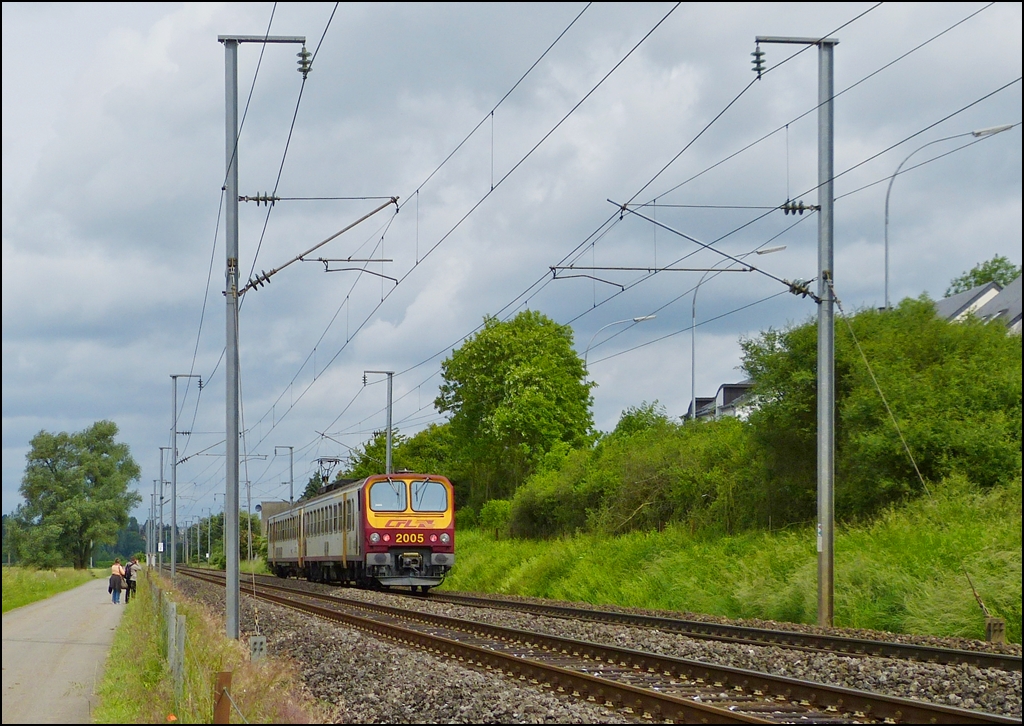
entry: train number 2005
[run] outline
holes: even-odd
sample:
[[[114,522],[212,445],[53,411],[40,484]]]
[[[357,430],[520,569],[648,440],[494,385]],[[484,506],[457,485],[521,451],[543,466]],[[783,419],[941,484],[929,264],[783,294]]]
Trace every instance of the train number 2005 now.
[[[423,533],[397,533],[395,536],[395,540],[396,544],[423,544],[425,540]]]

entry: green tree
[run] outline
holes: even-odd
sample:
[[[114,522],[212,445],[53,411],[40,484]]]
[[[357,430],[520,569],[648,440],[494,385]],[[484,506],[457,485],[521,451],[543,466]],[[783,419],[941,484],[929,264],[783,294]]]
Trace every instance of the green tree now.
[[[450,413],[453,453],[471,483],[471,503],[478,504],[493,498],[507,498],[533,471],[538,463],[557,441],[580,447],[593,439],[590,387],[582,361],[572,347],[572,329],[558,324],[537,311],[524,311],[505,323],[488,316],[482,328],[441,364],[443,381],[435,404],[439,411]]]
[[[11,526],[16,529],[19,553],[24,563],[41,567],[54,567],[70,563],[76,568],[85,568],[88,564],[91,544],[115,544],[120,530],[129,524],[128,512],[143,500],[137,492],[129,490],[129,484],[138,480],[140,471],[126,444],[115,442],[118,427],[112,421],[99,421],[83,431],[73,434],[40,432],[33,438],[20,491],[26,502],[18,508]]]
[[[303,492],[298,499],[303,500],[310,499],[320,494],[326,482],[323,476],[319,473],[314,473],[309,480]]]
[[[1004,287],[1010,283],[1022,274],[1022,268],[1013,264],[1006,256],[997,255],[990,260],[980,263],[967,272],[953,279],[945,293],[945,297],[964,292],[980,285],[993,281]]]
[[[925,481],[936,481],[958,473],[985,487],[1005,482],[1021,474],[1021,337],[1006,334],[1005,328],[972,321],[952,323],[937,318],[931,300],[903,300],[890,314],[866,309],[852,318],[851,325]],[[816,324],[811,322],[782,331],[771,331],[743,343],[745,370],[750,374],[759,405],[749,419],[764,475],[757,478],[773,492],[777,512],[790,522],[813,518],[816,486]],[[916,471],[844,323],[837,320],[835,355],[836,409],[836,515],[847,518],[865,516],[921,490]]]

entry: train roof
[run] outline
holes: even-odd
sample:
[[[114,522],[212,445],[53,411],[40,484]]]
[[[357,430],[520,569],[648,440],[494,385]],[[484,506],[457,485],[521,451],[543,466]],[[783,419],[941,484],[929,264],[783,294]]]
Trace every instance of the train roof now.
[[[296,501],[294,506],[269,516],[268,521],[288,516],[298,510],[314,504],[341,490],[355,488],[371,479],[384,479],[389,477],[399,479],[405,479],[418,478],[434,480],[442,480],[451,484],[446,476],[435,474],[425,474],[409,471],[398,471],[390,475],[376,474],[361,478],[338,479],[323,487],[317,495],[308,499],[301,499]]]

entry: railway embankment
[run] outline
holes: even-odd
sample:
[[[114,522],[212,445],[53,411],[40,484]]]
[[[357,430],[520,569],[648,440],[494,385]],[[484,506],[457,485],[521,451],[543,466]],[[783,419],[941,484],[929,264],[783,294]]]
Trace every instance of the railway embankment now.
[[[460,528],[457,538],[457,565],[442,590],[482,592],[691,613],[698,617],[717,617],[807,625],[816,622],[816,561],[814,533],[811,526],[730,534],[669,525],[662,531],[635,532],[613,537],[583,533],[546,540],[513,539],[492,530]],[[985,620],[971,584],[992,614],[1005,619],[1009,648],[1019,654],[1021,638],[1021,480],[983,490],[960,480],[933,488],[933,494],[890,509],[871,521],[838,526],[835,545],[835,625],[854,633],[863,630],[943,638],[962,638],[966,648],[985,637]]]

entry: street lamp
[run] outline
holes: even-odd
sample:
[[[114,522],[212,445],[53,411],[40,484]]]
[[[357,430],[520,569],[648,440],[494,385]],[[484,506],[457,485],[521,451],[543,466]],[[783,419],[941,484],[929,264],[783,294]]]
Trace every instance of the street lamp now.
[[[589,350],[597,336],[600,332],[609,327],[614,325],[632,322],[635,323],[640,323],[657,318],[655,314],[650,315],[640,316],[611,322],[598,329],[592,337],[585,351],[585,369],[589,372],[587,361]]]
[[[888,237],[889,215],[889,199],[893,182],[903,166],[913,155],[927,147],[948,140],[969,136],[980,138],[994,135],[1013,128],[1017,124],[1007,124],[944,137],[931,141],[917,148],[903,159],[890,179],[887,189],[885,203],[884,232],[885,278],[885,309],[890,310],[889,285],[889,246]]]
[[[706,271],[697,284],[694,289],[691,312],[691,403],[690,416],[691,420],[696,420],[695,373],[695,333],[696,321],[695,306],[697,293],[701,284],[705,281],[711,272],[721,272],[728,271],[726,267],[721,270],[710,270]],[[785,245],[751,251],[741,256],[737,259],[742,259],[752,254],[764,255],[781,251],[787,248]],[[736,271],[751,271],[748,269],[744,270],[733,270]]]

